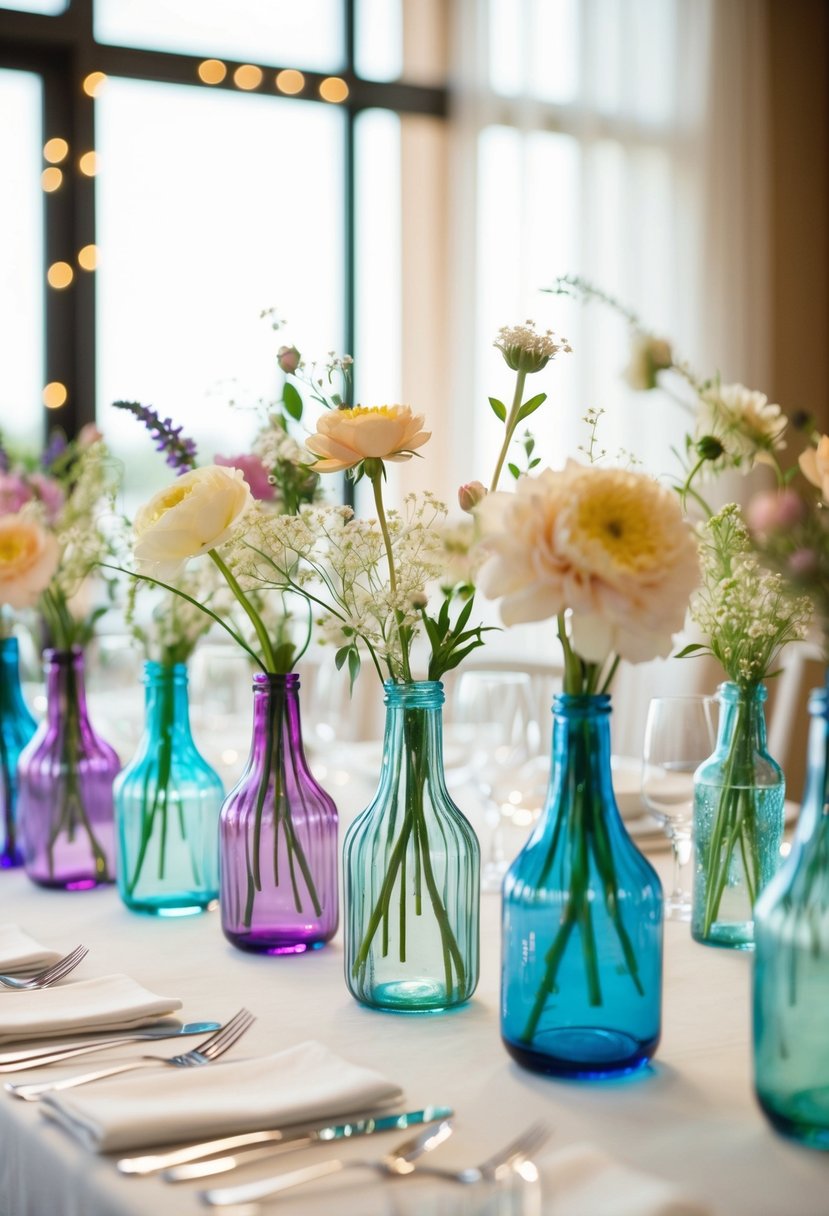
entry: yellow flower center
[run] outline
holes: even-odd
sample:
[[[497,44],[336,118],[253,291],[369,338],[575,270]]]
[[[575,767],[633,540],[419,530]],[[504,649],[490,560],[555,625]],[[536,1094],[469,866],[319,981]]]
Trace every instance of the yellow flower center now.
[[[396,418],[399,410],[399,406],[389,406],[385,405],[371,407],[357,406],[338,411],[339,415],[347,419],[354,419],[366,416],[380,416],[386,418]]]
[[[0,563],[7,564],[13,563],[22,555],[26,548],[25,541],[18,536],[12,535],[0,536]]]
[[[153,523],[157,522],[166,512],[178,505],[188,496],[192,493],[193,485],[183,485],[179,483],[172,486],[160,497],[152,518]]]
[[[595,485],[582,495],[577,505],[573,533],[580,543],[598,544],[617,566],[632,570],[648,568],[658,563],[660,553],[661,529],[653,514],[654,503],[649,495],[620,492],[618,485],[612,488]]]

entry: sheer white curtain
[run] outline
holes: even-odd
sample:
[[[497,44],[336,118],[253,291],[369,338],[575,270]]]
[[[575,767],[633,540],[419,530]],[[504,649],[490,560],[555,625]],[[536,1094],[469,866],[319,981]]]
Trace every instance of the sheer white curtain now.
[[[455,103],[450,148],[450,309],[446,344],[452,352],[451,406],[434,426],[442,464],[441,492],[450,497],[460,481],[489,476],[500,434],[485,399],[511,392],[511,374],[491,345],[499,326],[530,319],[569,337],[575,352],[558,358],[531,385],[551,396],[536,426],[540,453],[548,464],[560,465],[587,437],[581,417],[588,406],[604,408],[599,441],[611,458],[623,448],[656,474],[674,467],[670,449],[687,427],[687,416],[666,393],[634,394],[619,377],[627,359],[627,327],[609,312],[541,292],[561,273],[580,274],[633,307],[650,327],[666,334],[697,369],[763,387],[769,350],[766,126],[765,5],[744,0],[456,0],[454,38]],[[700,669],[673,661],[625,673],[616,688],[627,707],[617,748],[638,752],[648,697],[656,692],[693,687]],[[553,642],[550,628],[533,636],[533,651]],[[524,645],[514,633],[503,645]]]

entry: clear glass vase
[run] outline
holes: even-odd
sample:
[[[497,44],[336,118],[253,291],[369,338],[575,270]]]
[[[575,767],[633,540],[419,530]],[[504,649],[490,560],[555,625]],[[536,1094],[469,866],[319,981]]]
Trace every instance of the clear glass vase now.
[[[531,837],[506,874],[503,899],[501,1030],[506,1049],[521,1066],[542,1073],[576,1079],[602,1078],[634,1071],[647,1063],[659,1043],[661,1023],[663,901],[659,877],[631,840],[619,814],[610,780],[610,696],[557,695],[553,704],[553,744],[550,783],[544,809]]]
[[[121,765],[114,750],[96,734],[89,720],[84,687],[84,658],[79,648],[68,651],[47,650],[44,654],[47,698],[47,715],[20,757],[18,768],[18,822],[27,876],[40,885],[71,890],[88,888],[114,881],[114,844],[113,783]]]
[[[220,898],[223,932],[240,949],[267,954],[298,953],[323,945],[334,936],[338,923],[338,816],[335,804],[310,773],[304,753],[300,723],[299,676],[256,673],[253,678],[254,712],[252,745],[244,773],[223,804],[220,822]]]
[[[755,957],[753,1010],[755,1088],[760,1105],[774,1127],[785,1134],[813,1147],[829,1150],[829,1051],[827,1047],[827,1010],[829,1006],[829,697],[825,688],[812,693],[807,779],[802,808],[789,857],[758,899],[754,913]]]
[[[219,777],[198,752],[190,731],[187,669],[184,664],[166,665],[148,661],[145,666],[145,729],[136,754],[115,783],[115,813],[118,845],[117,874],[119,892],[126,906],[135,911],[172,916],[199,912],[218,900],[218,820],[225,792]]]
[[[17,823],[17,764],[21,752],[35,734],[37,725],[24,700],[20,682],[18,641],[13,637],[0,638],[0,869],[21,866],[23,862],[23,855],[19,845]]]
[[[767,752],[764,706],[767,694],[763,684],[744,688],[727,681],[718,690],[720,713],[718,737],[713,755],[697,769],[694,779],[694,869],[692,937],[703,944],[740,949],[753,949],[753,908],[757,896],[778,869],[784,822],[785,782],[781,768]]]
[[[373,801],[350,826],[344,845],[345,978],[349,990],[358,1001],[375,1008],[403,1012],[439,1011],[467,1002],[478,983],[479,968],[480,852],[476,835],[447,792],[443,770],[442,727],[443,688],[439,682],[425,681],[406,684],[385,683],[386,721],[381,779]]]

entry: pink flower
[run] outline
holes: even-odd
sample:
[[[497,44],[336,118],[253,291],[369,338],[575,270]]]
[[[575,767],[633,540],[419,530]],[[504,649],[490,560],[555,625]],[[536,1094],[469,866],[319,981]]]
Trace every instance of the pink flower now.
[[[281,346],[277,354],[277,359],[279,367],[284,373],[289,374],[296,372],[301,360],[301,354],[295,346]]]
[[[103,439],[103,433],[92,423],[88,423],[83,426],[77,436],[77,443],[82,448],[86,448]]]
[[[15,514],[19,509],[33,498],[32,492],[25,478],[16,471],[0,475],[0,515]]]
[[[475,507],[485,498],[487,493],[486,489],[480,481],[474,481],[460,486],[458,492],[458,502],[461,510],[468,513],[472,513]]]
[[[268,470],[258,455],[251,454],[243,454],[233,457],[216,456],[214,463],[219,466],[237,469],[241,471],[249,487],[254,498],[263,501],[272,501],[275,496],[274,486],[270,483]]]
[[[817,553],[811,549],[798,549],[791,554],[788,561],[789,571],[795,578],[807,577],[816,571],[818,564]]]
[[[36,498],[42,503],[49,523],[54,523],[58,517],[65,500],[65,495],[61,486],[53,479],[40,472],[34,472],[28,478],[29,485],[32,489]]]
[[[800,497],[793,491],[788,489],[778,492],[769,491],[758,494],[751,500],[747,512],[747,520],[750,530],[760,535],[767,535],[771,533],[788,531],[803,520],[804,505]]]

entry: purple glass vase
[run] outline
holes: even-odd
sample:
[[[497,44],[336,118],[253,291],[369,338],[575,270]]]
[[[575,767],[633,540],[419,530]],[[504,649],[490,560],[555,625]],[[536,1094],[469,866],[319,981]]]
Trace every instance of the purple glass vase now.
[[[33,881],[44,886],[71,890],[88,888],[114,880],[113,783],[121,765],[114,750],[96,735],[89,721],[84,688],[84,662],[82,652],[76,648],[71,651],[48,650],[44,653],[47,696],[47,715],[21,756],[18,769],[18,821],[26,872]]]
[[[254,714],[251,750],[244,773],[223,804],[220,822],[220,898],[223,932],[240,949],[269,954],[299,953],[322,945],[333,937],[338,925],[338,815],[334,803],[316,781],[307,766],[301,735],[298,674],[279,675],[258,673],[253,676]]]

